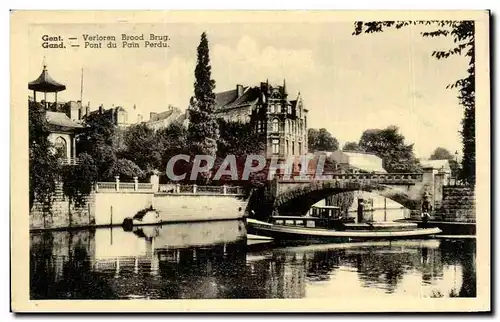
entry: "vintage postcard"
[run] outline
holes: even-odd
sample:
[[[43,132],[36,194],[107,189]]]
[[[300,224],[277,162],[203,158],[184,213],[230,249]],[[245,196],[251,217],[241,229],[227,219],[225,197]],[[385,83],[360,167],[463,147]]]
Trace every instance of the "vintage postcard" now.
[[[490,149],[489,11],[259,11],[15,11],[11,11],[11,223],[12,311],[19,312],[475,312],[491,310],[490,261]]]

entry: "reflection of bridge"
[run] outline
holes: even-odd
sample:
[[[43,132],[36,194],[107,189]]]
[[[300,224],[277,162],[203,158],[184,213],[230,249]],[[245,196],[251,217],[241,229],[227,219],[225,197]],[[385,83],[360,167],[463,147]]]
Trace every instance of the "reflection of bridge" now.
[[[432,205],[439,203],[442,198],[442,188],[446,180],[445,174],[431,168],[427,168],[421,173],[340,173],[325,175],[317,177],[306,175],[302,175],[285,177],[281,175],[276,176],[271,185],[271,194],[273,198],[273,207],[280,212],[287,213],[291,212],[305,214],[313,204],[331,195],[345,192],[358,190],[376,193],[399,203],[410,210],[419,210],[424,192],[429,194]]]

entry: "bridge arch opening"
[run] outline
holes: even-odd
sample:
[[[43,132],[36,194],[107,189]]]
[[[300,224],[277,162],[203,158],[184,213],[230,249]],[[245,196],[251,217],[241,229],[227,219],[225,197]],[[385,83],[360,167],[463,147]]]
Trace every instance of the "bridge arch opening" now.
[[[363,221],[388,222],[400,219],[408,218],[410,214],[410,210],[406,208],[401,204],[390,199],[382,196],[376,193],[363,191],[350,191],[348,192],[341,192],[327,197],[313,204],[312,207],[335,206],[340,208],[341,213],[345,216],[352,218],[357,218],[357,211],[359,199],[362,199],[364,203],[364,208]],[[312,208],[307,213],[308,215],[312,214]]]

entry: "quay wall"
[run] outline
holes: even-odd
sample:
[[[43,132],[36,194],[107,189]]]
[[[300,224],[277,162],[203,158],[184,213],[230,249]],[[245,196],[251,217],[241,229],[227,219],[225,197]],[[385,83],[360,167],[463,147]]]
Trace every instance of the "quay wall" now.
[[[247,208],[248,200],[242,197],[234,195],[207,195],[185,194],[160,194],[155,194],[153,203],[153,207],[159,212],[161,220],[165,222],[188,221],[198,221],[221,220],[238,219],[247,216]]]
[[[44,211],[43,207],[39,202],[35,202],[30,212],[30,229],[62,228],[84,226],[91,226],[95,225],[95,202],[96,194],[92,193],[83,199],[85,199],[84,205],[77,207],[72,203],[70,201],[68,197],[63,194],[62,190],[57,189],[55,193],[53,202],[50,211]]]
[[[152,206],[158,211],[162,222],[188,222],[238,219],[248,216],[248,200],[242,196],[236,195],[225,195],[215,194],[211,195],[195,194],[154,193],[150,191],[103,191],[93,192],[85,198],[85,204],[81,207],[75,207],[62,192],[58,191],[50,211],[43,211],[41,204],[35,203],[30,212],[30,230],[57,229],[120,225],[125,218],[134,216],[137,212]]]
[[[475,192],[473,188],[466,186],[443,186],[443,197],[441,205],[434,214],[435,220],[440,220],[450,222],[476,223],[475,200]]]
[[[95,204],[96,213],[95,220],[95,224],[99,226],[102,225],[121,225],[126,217],[133,217],[138,212],[153,205],[153,200],[154,194],[150,192],[135,192],[121,191],[119,192],[100,192],[96,193]]]

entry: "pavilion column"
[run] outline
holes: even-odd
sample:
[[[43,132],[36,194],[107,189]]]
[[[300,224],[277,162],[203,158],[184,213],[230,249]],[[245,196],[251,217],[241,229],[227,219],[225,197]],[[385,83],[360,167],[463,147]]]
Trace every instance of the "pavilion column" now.
[[[44,102],[46,110],[48,105],[47,104],[47,92],[44,92]]]
[[[76,136],[77,135],[73,136],[72,141],[72,158],[73,158],[76,164]]]
[[[34,101],[36,104],[36,91],[33,91]]]
[[[57,92],[55,92],[55,102],[57,105]]]

